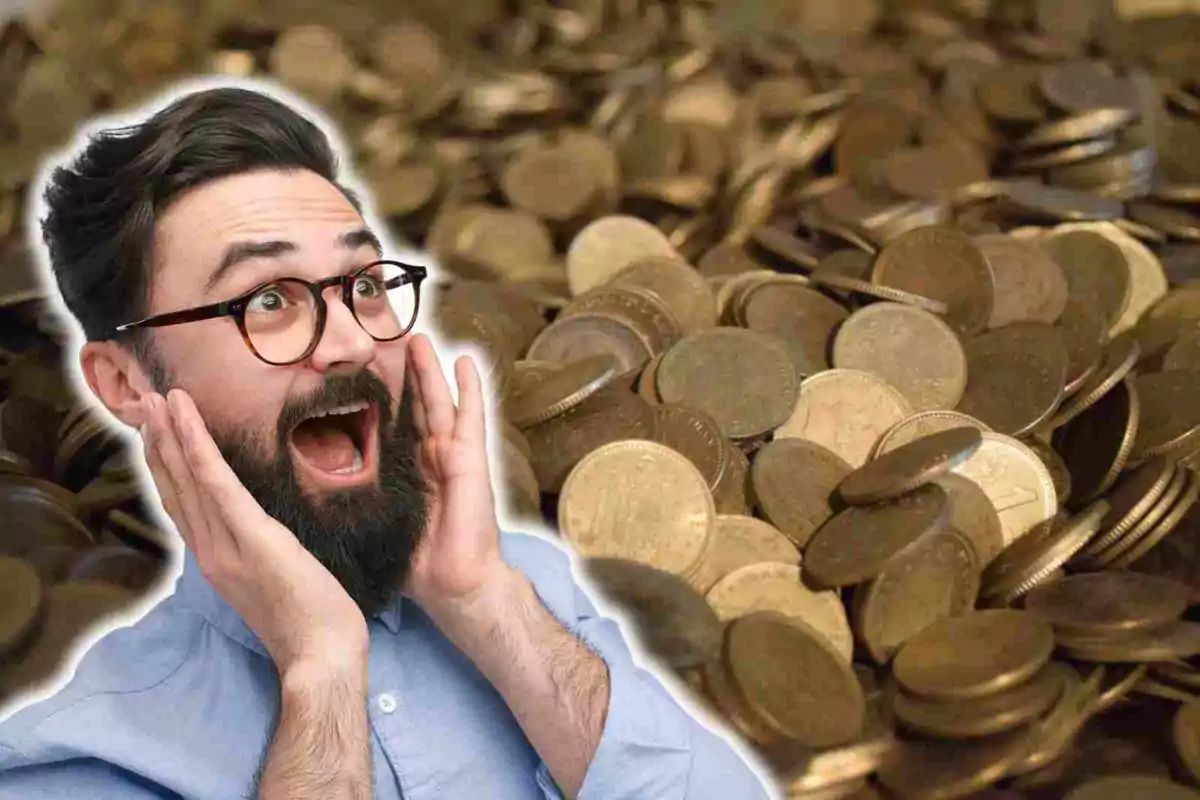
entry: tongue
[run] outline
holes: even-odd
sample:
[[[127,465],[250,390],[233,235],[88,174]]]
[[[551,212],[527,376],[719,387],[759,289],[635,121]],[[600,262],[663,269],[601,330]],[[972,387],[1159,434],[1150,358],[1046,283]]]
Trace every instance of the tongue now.
[[[347,432],[334,423],[318,419],[305,421],[295,429],[292,436],[294,445],[299,453],[319,469],[326,472],[331,472],[353,466],[357,449]]]

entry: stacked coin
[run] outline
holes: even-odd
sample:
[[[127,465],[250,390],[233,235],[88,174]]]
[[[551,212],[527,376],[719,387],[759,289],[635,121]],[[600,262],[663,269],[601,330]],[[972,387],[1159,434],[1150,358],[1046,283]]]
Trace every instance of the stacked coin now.
[[[7,25],[0,40],[7,104],[0,112],[0,314],[15,321],[14,353],[62,339],[17,235],[36,158],[97,108],[121,108],[187,71],[272,75],[320,105],[342,126],[378,209],[399,237],[428,251],[441,267],[429,307],[444,344],[477,345],[497,407],[498,494],[513,526],[550,521],[586,557],[591,580],[627,610],[644,646],[683,677],[697,699],[762,753],[792,797],[962,797],[1001,781],[992,797],[1195,797],[1168,777],[1200,782],[1200,717],[1189,607],[1200,595],[1200,95],[1193,62],[1200,16],[1120,19],[1109,2],[693,2],[460,4],[416,0],[402,12],[375,0],[329,4],[191,0],[186,4],[49,2]],[[111,436],[67,396],[49,363],[3,357],[0,473],[25,475],[20,492],[60,550],[105,535],[150,552],[162,542],[110,464]],[[1133,732],[1171,729],[1175,753],[1141,741]],[[20,643],[29,626],[18,612],[4,635]]]

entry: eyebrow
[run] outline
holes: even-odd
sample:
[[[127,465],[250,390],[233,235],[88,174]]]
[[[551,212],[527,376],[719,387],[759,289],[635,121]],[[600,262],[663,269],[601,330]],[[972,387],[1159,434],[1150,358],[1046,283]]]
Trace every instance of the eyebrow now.
[[[296,243],[284,240],[272,240],[268,241],[249,241],[232,243],[225,248],[219,263],[206,282],[205,291],[211,290],[231,268],[249,260],[263,258],[276,258],[297,252],[299,248]],[[383,250],[381,242],[373,232],[365,227],[339,235],[336,241],[337,245],[344,250],[353,251],[365,246],[369,246],[382,258]]]

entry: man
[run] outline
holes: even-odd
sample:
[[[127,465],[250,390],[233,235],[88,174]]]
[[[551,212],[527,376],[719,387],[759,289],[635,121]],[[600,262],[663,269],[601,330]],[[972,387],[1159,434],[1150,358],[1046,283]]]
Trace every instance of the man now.
[[[109,633],[88,652],[63,690],[0,724],[0,798],[405,798],[756,798],[768,791],[729,744],[683,712],[657,680],[635,666],[616,623],[599,615],[572,578],[566,554],[544,539],[498,531],[485,448],[484,401],[479,374],[469,358],[456,361],[457,406],[428,337],[413,333],[425,269],[389,259],[351,191],[339,184],[333,150],[316,124],[262,91],[225,87],[185,95],[140,124],[101,132],[47,179],[42,229],[57,286],[86,336],[79,360],[88,387],[119,420],[140,431],[154,484],[187,549],[176,591],[135,624]]]

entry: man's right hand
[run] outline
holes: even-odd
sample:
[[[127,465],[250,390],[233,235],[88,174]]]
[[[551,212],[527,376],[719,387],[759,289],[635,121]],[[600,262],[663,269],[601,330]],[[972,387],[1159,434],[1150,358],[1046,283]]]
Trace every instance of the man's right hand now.
[[[154,393],[145,398],[147,423],[142,429],[147,460],[165,509],[194,554],[203,575],[263,642],[282,678],[292,671],[326,670],[366,680],[368,633],[363,614],[334,576],[283,525],[268,515],[249,493],[225,461],[188,393],[175,389],[166,398]]]

